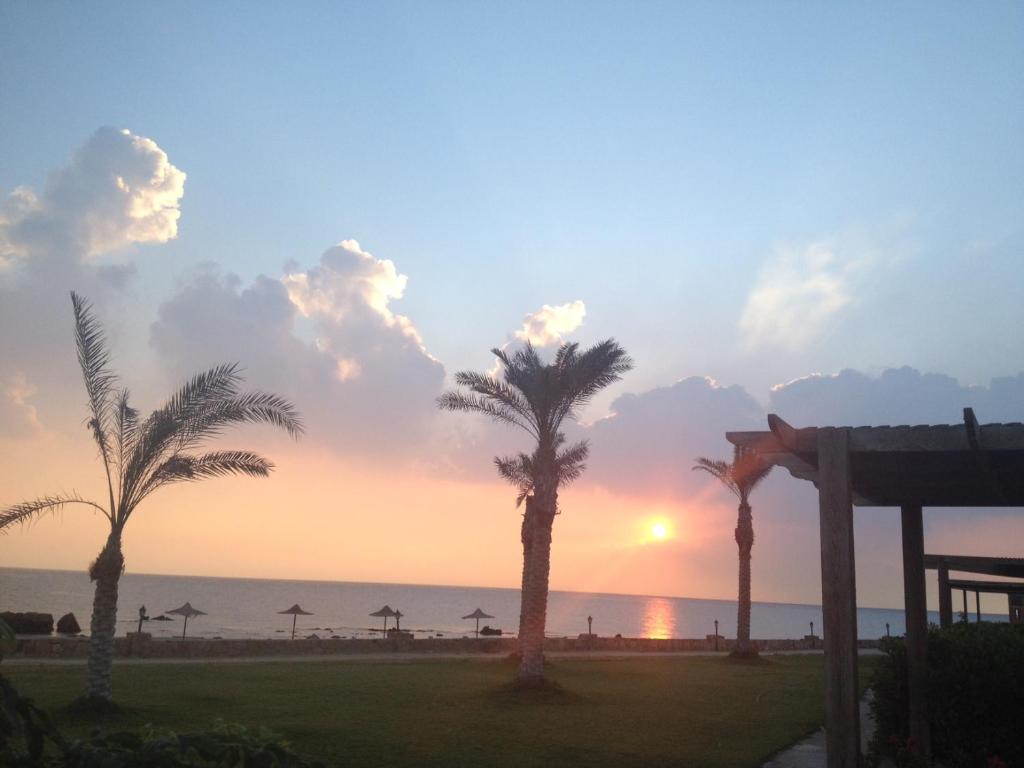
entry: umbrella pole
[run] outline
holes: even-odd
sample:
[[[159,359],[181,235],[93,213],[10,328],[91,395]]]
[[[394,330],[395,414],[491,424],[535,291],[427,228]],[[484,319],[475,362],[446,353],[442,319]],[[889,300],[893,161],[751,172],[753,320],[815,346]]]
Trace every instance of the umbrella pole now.
[[[184,618],[183,633],[182,638],[184,641],[186,634],[188,617],[187,614]]]
[[[479,638],[479,618],[477,618],[476,621],[476,637]]]
[[[295,634],[297,617],[298,616],[293,614],[293,627],[291,637],[292,640],[296,639],[295,638]]]

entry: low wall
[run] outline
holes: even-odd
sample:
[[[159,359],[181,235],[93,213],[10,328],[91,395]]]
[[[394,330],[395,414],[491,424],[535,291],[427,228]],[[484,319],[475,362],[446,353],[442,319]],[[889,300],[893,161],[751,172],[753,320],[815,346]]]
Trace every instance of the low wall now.
[[[396,652],[432,654],[447,653],[509,654],[516,650],[516,638],[433,638],[343,639],[300,639],[292,640],[270,639],[158,639],[131,636],[115,638],[114,657],[157,658],[233,658],[320,655],[351,655]],[[549,651],[638,652],[715,651],[714,639],[594,638],[548,638],[544,648]],[[64,638],[19,638],[15,656],[26,658],[86,658],[88,649],[88,637]],[[821,650],[821,641],[777,639],[755,641],[763,652]],[[735,640],[720,639],[718,650],[730,651]],[[860,640],[859,648],[876,648],[880,643],[875,640]]]

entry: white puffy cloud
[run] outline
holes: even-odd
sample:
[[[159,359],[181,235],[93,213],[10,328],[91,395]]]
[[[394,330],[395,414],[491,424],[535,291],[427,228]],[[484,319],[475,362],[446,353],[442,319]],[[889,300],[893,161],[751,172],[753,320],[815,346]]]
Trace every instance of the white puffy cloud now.
[[[835,316],[853,302],[856,282],[865,267],[875,259],[872,252],[849,248],[841,249],[830,242],[817,242],[802,248],[780,248],[761,270],[747,300],[739,321],[739,328],[745,348],[771,347],[795,350],[805,346],[823,334]]]
[[[293,399],[306,421],[310,438],[352,455],[410,457],[422,449],[438,416],[434,402],[442,389],[445,368],[428,354],[412,321],[392,311],[390,303],[401,296],[407,282],[390,261],[376,259],[353,241],[345,241],[322,254],[319,264],[307,270],[292,270],[279,280],[263,276],[245,287],[238,278],[209,269],[195,275],[159,308],[159,316],[151,329],[151,342],[170,377],[224,361],[240,360],[252,385],[277,392]],[[311,340],[298,321],[312,321]]]
[[[127,131],[104,126],[74,152],[69,164],[51,173],[41,196],[24,187],[16,188],[0,207],[0,263],[9,265],[17,260],[60,251],[83,259],[114,251],[134,243],[163,243],[176,237],[181,201],[184,191],[185,174],[169,162],[167,154],[152,140]]]
[[[573,302],[554,306],[546,304],[536,311],[524,317],[523,327],[514,334],[518,341],[528,342],[541,347],[559,343],[569,334],[581,326],[586,313],[585,304],[581,299]]]
[[[403,297],[408,277],[399,273],[391,260],[380,260],[362,249],[356,240],[345,240],[324,252],[319,265],[306,271],[288,273],[282,280],[292,301],[304,316],[316,318],[327,324],[348,324],[368,321],[395,329],[412,340],[424,351],[422,340],[417,330],[408,318],[393,313],[389,306],[391,301]]]
[[[171,164],[166,154],[154,141],[123,130],[102,127],[72,154],[68,164],[51,172],[41,193],[20,186],[0,202],[0,366],[0,387],[17,374],[39,390],[31,401],[37,410],[31,418],[46,425],[79,423],[81,400],[68,397],[69,386],[79,387],[80,377],[75,361],[69,291],[75,290],[91,299],[110,330],[116,333],[117,299],[136,272],[133,262],[121,258],[115,263],[100,263],[102,255],[136,244],[165,242],[176,235],[185,174]],[[17,413],[24,414],[25,400]]]

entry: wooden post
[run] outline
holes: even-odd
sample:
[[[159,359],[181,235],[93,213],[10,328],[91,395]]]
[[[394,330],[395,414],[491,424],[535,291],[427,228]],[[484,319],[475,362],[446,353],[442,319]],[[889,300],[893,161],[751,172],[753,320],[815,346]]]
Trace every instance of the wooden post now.
[[[938,568],[939,611],[940,617],[940,627],[947,628],[952,625],[952,599],[951,590],[949,584],[949,571],[947,566],[943,563]]]
[[[976,623],[981,623],[980,600],[980,591],[975,591],[976,601]]]
[[[968,617],[967,594],[967,590],[965,587],[962,591],[963,603],[963,622],[968,624]]]
[[[848,431],[840,428],[819,428],[817,443],[823,618],[823,645],[825,653],[826,745],[827,768],[859,768],[860,739],[858,691],[856,597],[854,539]]]
[[[923,755],[930,756],[930,739],[927,709],[927,635],[928,631],[924,555],[922,509],[920,505],[903,505],[901,509],[906,638],[906,645],[908,665],[909,724],[910,735],[921,746]]]

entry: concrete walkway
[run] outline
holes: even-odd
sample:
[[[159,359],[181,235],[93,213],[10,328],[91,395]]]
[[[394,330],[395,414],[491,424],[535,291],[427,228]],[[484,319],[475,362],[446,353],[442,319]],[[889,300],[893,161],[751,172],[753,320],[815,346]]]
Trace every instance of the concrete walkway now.
[[[826,759],[825,729],[820,727],[816,732],[802,741],[781,752],[763,764],[762,768],[827,768]],[[869,708],[871,693],[870,690],[860,704],[861,736],[861,754],[865,755],[874,732],[874,721]],[[883,766],[888,764],[883,762]]]

